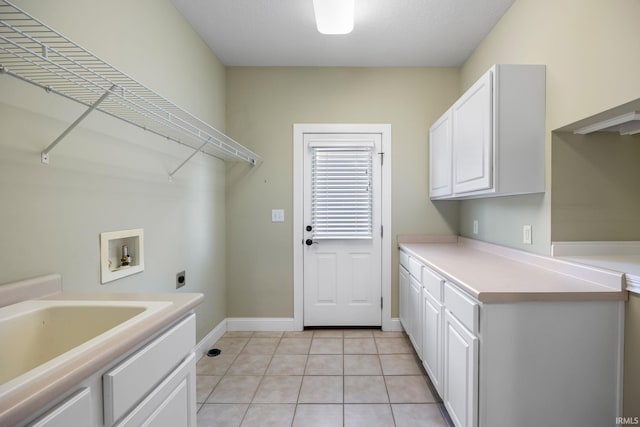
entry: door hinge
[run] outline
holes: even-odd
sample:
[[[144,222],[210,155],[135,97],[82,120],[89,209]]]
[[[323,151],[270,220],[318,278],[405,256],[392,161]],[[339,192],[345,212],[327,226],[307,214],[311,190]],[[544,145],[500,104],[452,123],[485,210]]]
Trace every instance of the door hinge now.
[[[383,309],[383,297],[381,297],[380,304],[380,308]]]
[[[382,152],[377,153],[380,155],[381,161],[381,165],[383,165],[384,161],[384,157],[385,153],[383,152]]]
[[[384,230],[382,224],[381,226],[381,238],[385,237],[384,236]]]

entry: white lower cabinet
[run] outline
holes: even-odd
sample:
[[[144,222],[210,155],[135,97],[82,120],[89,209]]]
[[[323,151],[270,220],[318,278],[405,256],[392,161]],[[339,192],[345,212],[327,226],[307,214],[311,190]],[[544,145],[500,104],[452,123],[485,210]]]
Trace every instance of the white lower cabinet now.
[[[482,303],[465,292],[462,286],[442,279],[435,271],[411,257],[413,268],[409,268],[408,289],[406,271],[401,277],[406,297],[400,299],[400,313],[408,313],[407,325],[403,324],[430,378],[456,427],[506,427],[573,426],[590,427],[613,426],[621,411],[621,380],[619,368],[621,362],[624,313],[624,301],[507,301],[496,303]],[[410,273],[419,271],[423,281],[419,281]],[[420,340],[415,340],[415,333],[420,333]]]
[[[422,354],[422,306],[421,302],[422,298],[422,284],[415,278],[411,275],[410,279],[410,283],[408,300],[409,304],[409,329],[408,334],[411,342],[419,356]]]
[[[424,288],[422,292],[422,302],[423,312],[422,323],[423,327],[422,350],[422,363],[432,382],[438,393],[442,395],[443,389],[442,377],[443,373],[442,360],[442,337],[443,305],[437,300]]]
[[[401,264],[399,268],[399,295],[400,301],[399,305],[400,311],[400,320],[401,324],[405,331],[408,331],[409,325],[408,326],[409,311],[408,298],[410,282],[408,270]]]
[[[477,413],[478,349],[478,338],[457,320],[451,312],[445,309],[444,324],[444,349],[443,356],[444,362],[443,385],[443,400],[449,414],[456,426],[477,426]]]
[[[195,315],[191,313],[136,349],[120,358],[117,362],[96,373],[78,385],[77,390],[61,401],[47,407],[44,413],[18,425],[33,427],[135,427],[143,426],[156,427],[196,427],[196,400],[195,355],[193,350],[195,343]]]

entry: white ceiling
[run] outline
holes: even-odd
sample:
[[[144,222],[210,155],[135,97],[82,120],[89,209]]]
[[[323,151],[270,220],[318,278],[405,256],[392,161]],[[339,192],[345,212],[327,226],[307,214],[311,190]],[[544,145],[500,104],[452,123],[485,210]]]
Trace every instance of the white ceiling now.
[[[342,36],[328,36],[318,33],[315,26],[312,0],[171,0],[223,63],[230,66],[461,66],[515,0],[356,0],[355,28],[351,34]]]

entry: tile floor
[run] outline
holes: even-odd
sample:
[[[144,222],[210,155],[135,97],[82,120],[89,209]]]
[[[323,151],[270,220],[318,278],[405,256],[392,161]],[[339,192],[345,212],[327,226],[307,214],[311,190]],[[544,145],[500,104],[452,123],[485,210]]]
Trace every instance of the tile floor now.
[[[204,357],[197,363],[198,427],[231,426],[279,427],[284,426],[304,427],[327,426],[406,427],[410,426],[433,427],[448,427],[434,393],[409,341],[403,333],[374,330],[310,330],[301,332],[228,332],[213,346],[223,352],[217,357]]]

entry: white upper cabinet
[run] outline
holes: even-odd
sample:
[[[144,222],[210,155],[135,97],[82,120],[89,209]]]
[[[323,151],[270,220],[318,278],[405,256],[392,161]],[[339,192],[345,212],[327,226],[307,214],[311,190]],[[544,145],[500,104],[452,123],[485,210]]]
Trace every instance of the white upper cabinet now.
[[[545,192],[545,65],[495,65],[464,93],[464,95],[430,128],[430,199],[459,199]]]
[[[431,165],[430,172],[430,197],[451,195],[452,191],[452,129],[451,110],[448,110],[430,129],[429,138],[430,142],[429,149],[430,161]]]

